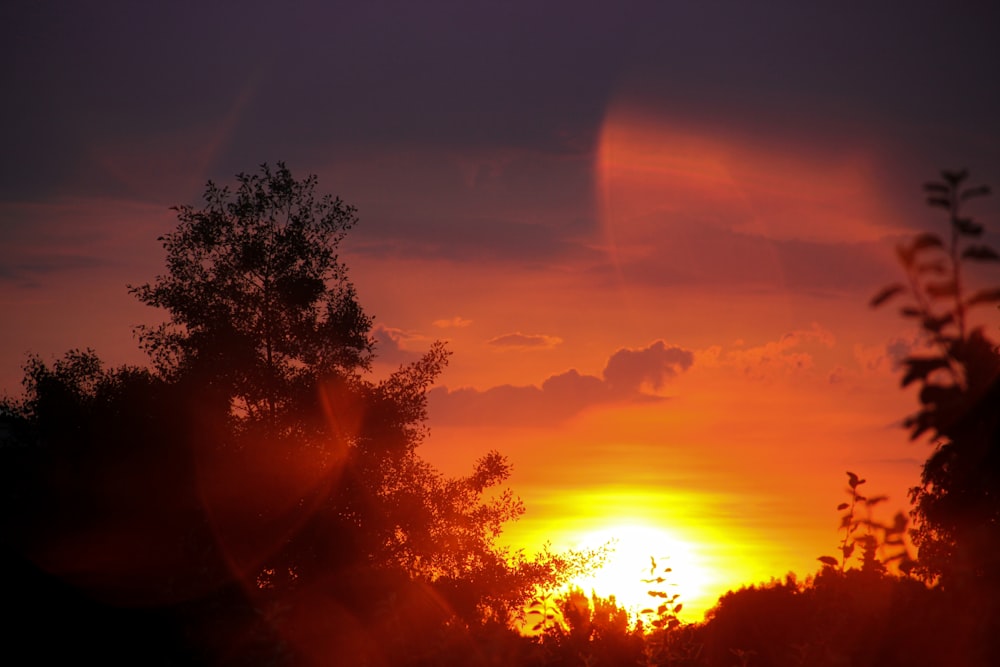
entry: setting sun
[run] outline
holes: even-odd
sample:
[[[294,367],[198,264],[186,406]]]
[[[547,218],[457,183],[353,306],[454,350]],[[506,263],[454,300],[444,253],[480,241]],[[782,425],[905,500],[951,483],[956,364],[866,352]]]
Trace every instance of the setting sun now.
[[[637,523],[623,523],[598,529],[584,535],[580,541],[580,548],[596,549],[606,545],[610,549],[605,563],[594,574],[574,580],[573,584],[588,593],[593,592],[602,597],[614,596],[618,604],[634,615],[648,608],[656,608],[661,602],[648,592],[654,591],[678,596],[677,601],[689,608],[701,607],[715,577],[699,559],[696,546],[663,528]]]

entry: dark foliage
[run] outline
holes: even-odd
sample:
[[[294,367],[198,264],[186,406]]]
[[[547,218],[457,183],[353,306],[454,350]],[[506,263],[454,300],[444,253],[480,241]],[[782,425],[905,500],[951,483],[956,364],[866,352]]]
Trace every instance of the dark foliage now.
[[[369,318],[362,313],[335,250],[354,221],[354,210],[335,199],[314,196],[315,177],[297,182],[282,164],[273,171],[265,165],[257,175],[240,175],[236,192],[209,184],[204,208],[179,207],[179,228],[164,238],[168,273],[132,291],[145,303],[167,309],[168,324],[139,332],[157,367],[105,369],[95,353],[74,351],[49,366],[39,358],[28,359],[22,397],[0,401],[3,548],[8,577],[17,582],[7,602],[23,611],[19,637],[25,651],[37,644],[93,661],[138,664],[447,664],[459,645],[503,635],[537,586],[554,585],[570,563],[552,554],[532,561],[495,546],[503,525],[523,512],[519,499],[499,489],[510,473],[503,456],[485,454],[467,477],[447,479],[420,458],[417,450],[426,432],[426,390],[446,365],[448,352],[436,343],[423,358],[377,383],[364,378],[372,351]],[[82,638],[76,646],[42,641],[50,637]],[[43,619],[42,608],[59,609]]]
[[[915,567],[905,542],[906,516],[880,524],[871,510],[886,498],[861,494],[865,481],[850,471],[837,557],[823,555],[821,572],[802,584],[793,577],[725,594],[700,625],[680,622],[681,600],[663,590],[669,570],[651,562],[649,607],[633,619],[611,599],[558,588],[594,555],[523,557],[495,545],[503,526],[522,512],[520,501],[501,487],[511,471],[502,455],[486,453],[466,477],[445,478],[417,454],[426,432],[426,391],[446,365],[448,352],[436,343],[421,360],[376,383],[365,376],[373,350],[370,327],[336,252],[356,213],[337,199],[314,196],[315,178],[297,182],[284,166],[263,166],[259,174],[239,176],[236,192],[209,184],[204,208],[179,207],[177,231],[164,237],[168,273],[132,290],[144,303],[167,309],[167,324],[139,331],[156,367],[106,369],[92,351],[73,351],[49,365],[35,356],[27,361],[21,398],[0,400],[0,562],[5,571],[6,656],[37,664],[503,666],[633,665],[685,667],[875,667],[998,664],[1000,541],[1000,354],[985,332],[969,325],[968,311],[1000,301],[997,288],[967,294],[963,263],[997,261],[998,254],[978,241],[984,229],[959,211],[962,202],[987,193],[984,188],[963,188],[966,174],[945,172],[943,182],[927,185],[930,204],[950,212],[951,241],[924,233],[899,249],[909,283],[887,287],[871,301],[880,306],[908,292],[913,301],[900,312],[920,324],[930,352],[905,359],[903,386],[920,383],[920,408],[906,423],[914,438],[929,433],[935,446],[913,495],[919,560]]]
[[[918,581],[858,570],[839,571],[827,567],[810,582],[799,584],[793,578],[727,593],[710,613],[698,635],[705,644],[705,666],[728,667],[732,665],[817,666],[851,665],[856,667],[929,666],[945,664],[984,665],[988,663],[965,661],[969,649],[952,633],[956,627],[941,604],[941,592],[929,589]]]
[[[920,410],[905,421],[913,438],[929,433],[935,448],[924,465],[920,483],[911,490],[916,527],[912,535],[920,553],[916,571],[942,588],[954,613],[964,620],[963,633],[971,646],[992,646],[1000,629],[1000,413],[1000,351],[985,331],[969,325],[970,309],[995,306],[1000,300],[1000,288],[989,287],[971,291],[966,282],[970,263],[996,263],[1000,257],[994,249],[980,241],[985,228],[963,212],[966,201],[989,194],[988,187],[966,187],[967,172],[944,171],[941,181],[925,184],[928,205],[946,210],[951,232],[945,240],[934,234],[921,234],[898,250],[909,284],[888,286],[871,301],[875,307],[907,291],[913,301],[901,309],[902,316],[915,319],[931,352],[906,358],[903,386],[919,382]],[[1000,661],[1000,652],[991,657]]]

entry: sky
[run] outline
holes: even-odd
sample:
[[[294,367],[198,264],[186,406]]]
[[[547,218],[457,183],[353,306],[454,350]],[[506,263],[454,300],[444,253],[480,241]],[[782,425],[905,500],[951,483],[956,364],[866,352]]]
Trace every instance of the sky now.
[[[996,85],[998,8],[991,3],[908,2],[905,8],[846,2],[289,2],[39,2],[0,8],[3,104],[0,117],[0,389],[16,395],[27,353],[51,359],[72,348],[93,348],[110,364],[144,362],[131,329],[159,316],[129,297],[126,286],[152,280],[164,264],[157,237],[173,228],[172,205],[199,203],[206,180],[231,184],[234,174],[280,160],[358,208],[360,221],[341,249],[364,308],[375,318],[380,374],[416,359],[436,340],[447,340],[452,362],[429,396],[431,434],[422,453],[447,474],[461,474],[490,449],[507,455],[515,470],[509,482],[528,510],[504,535],[512,549],[571,548],[618,533],[672,558],[676,583],[696,617],[725,589],[793,571],[805,577],[839,544],[837,511],[850,469],[867,478],[870,491],[889,495],[886,514],[902,509],[931,445],[909,442],[899,420],[917,407],[914,393],[899,389],[898,362],[916,345],[915,332],[890,309],[872,312],[866,303],[877,290],[900,276],[893,248],[903,238],[947,223],[923,204],[920,186],[944,168],[969,168],[974,182],[1000,186],[1000,89]],[[969,206],[997,246],[997,196]],[[986,330],[996,332],[996,313],[983,314]]]

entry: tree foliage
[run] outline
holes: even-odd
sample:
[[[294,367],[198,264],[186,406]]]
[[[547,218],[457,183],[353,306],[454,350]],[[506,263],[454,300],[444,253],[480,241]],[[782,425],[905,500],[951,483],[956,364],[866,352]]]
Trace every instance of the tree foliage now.
[[[1000,382],[1000,354],[995,343],[982,328],[971,325],[969,315],[973,309],[1000,304],[1000,287],[970,288],[967,282],[972,264],[995,264],[1000,258],[994,249],[981,241],[985,228],[965,213],[966,202],[990,193],[986,186],[967,187],[967,171],[944,171],[941,180],[924,185],[928,205],[946,211],[950,230],[946,237],[926,232],[899,246],[898,253],[908,282],[888,286],[872,299],[871,306],[880,306],[906,293],[911,299],[899,312],[917,323],[930,352],[904,358],[903,386],[919,383],[919,410],[904,421],[914,439],[929,433],[935,445],[923,468],[920,484],[910,490],[916,527],[912,535],[919,550],[918,571],[953,591],[982,599],[1000,592]]]
[[[348,375],[367,369],[372,352],[371,319],[364,314],[337,251],[345,235],[357,222],[356,209],[329,195],[317,196],[315,175],[297,181],[282,162],[274,169],[265,164],[257,174],[239,173],[235,190],[208,182],[203,207],[177,206],[178,227],[160,239],[167,253],[167,273],[130,290],[142,303],[167,310],[169,321],[158,327],[139,327],[139,338],[161,369],[169,372],[198,369],[229,393],[239,414],[249,420],[275,420],[290,408],[289,404],[315,376]]]
[[[281,163],[239,176],[236,190],[208,183],[203,207],[177,206],[178,228],[161,238],[167,253],[166,273],[130,291],[142,302],[165,310],[166,323],[138,329],[141,340],[155,367],[107,369],[92,351],[73,351],[51,364],[32,356],[25,367],[24,395],[0,401],[3,552],[18,555],[9,576],[29,570],[45,581],[58,581],[83,599],[162,610],[150,641],[167,644],[198,663],[226,659],[232,664],[328,664],[333,650],[345,663],[430,664],[485,627],[508,628],[538,586],[556,586],[574,568],[573,560],[549,553],[530,559],[496,545],[504,525],[524,512],[520,500],[504,487],[511,467],[500,453],[485,452],[467,476],[447,478],[419,456],[419,447],[427,434],[427,391],[447,365],[449,352],[436,342],[423,357],[376,382],[367,376],[374,349],[370,318],[362,311],[337,252],[357,214],[341,200],[316,194],[316,177],[297,180]],[[11,598],[26,605],[33,592],[25,588]],[[57,605],[69,595],[60,589],[51,602]]]

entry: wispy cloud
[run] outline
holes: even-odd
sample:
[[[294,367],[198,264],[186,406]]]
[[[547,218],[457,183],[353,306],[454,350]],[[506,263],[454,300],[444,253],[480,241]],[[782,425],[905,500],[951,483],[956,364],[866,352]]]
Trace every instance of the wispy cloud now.
[[[560,337],[541,334],[523,334],[519,332],[514,332],[495,337],[487,341],[488,345],[501,348],[528,349],[550,349],[557,346],[563,342]]]
[[[456,316],[449,319],[441,319],[435,320],[432,324],[436,327],[445,329],[452,328],[464,328],[469,326],[472,324],[472,320],[466,319],[460,316]]]
[[[699,366],[734,369],[747,379],[754,380],[764,380],[779,375],[812,370],[815,366],[815,353],[817,349],[832,348],[836,343],[836,339],[830,331],[815,323],[808,329],[798,329],[786,333],[776,340],[767,341],[759,345],[747,347],[739,346],[727,349],[720,346],[713,346],[698,353]]]

